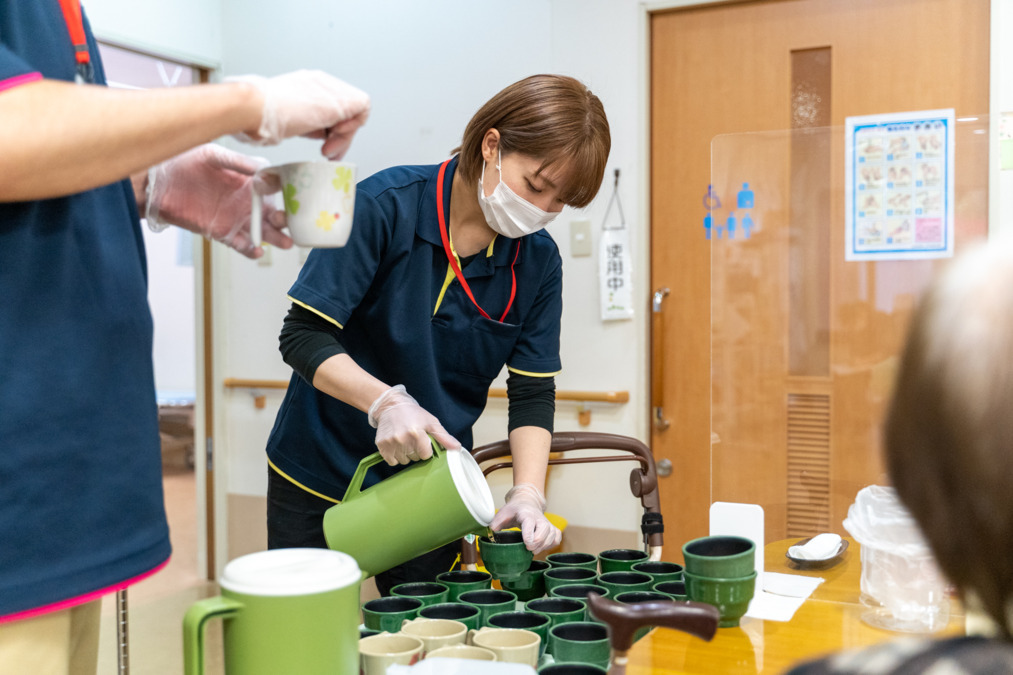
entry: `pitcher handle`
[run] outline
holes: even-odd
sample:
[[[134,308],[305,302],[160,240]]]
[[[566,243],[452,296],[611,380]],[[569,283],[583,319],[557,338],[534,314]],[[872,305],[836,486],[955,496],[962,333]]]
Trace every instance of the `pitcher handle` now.
[[[184,671],[185,675],[203,675],[205,668],[204,656],[205,648],[205,633],[204,628],[207,621],[212,618],[219,617],[227,618],[235,614],[242,608],[242,604],[234,600],[220,596],[216,596],[198,601],[192,605],[184,616],[183,627]]]
[[[346,501],[360,494],[362,483],[369,468],[384,461],[380,453],[376,452],[364,458],[359,464],[349,483],[347,490],[342,501]],[[446,450],[429,434],[430,441],[433,449],[433,458],[438,457],[440,453]]]

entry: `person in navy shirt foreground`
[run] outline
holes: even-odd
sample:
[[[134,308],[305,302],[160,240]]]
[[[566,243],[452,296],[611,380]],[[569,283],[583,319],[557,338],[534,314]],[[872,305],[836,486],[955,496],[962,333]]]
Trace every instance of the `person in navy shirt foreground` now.
[[[455,156],[439,165],[392,167],[362,181],[357,189],[353,230],[345,248],[313,250],[288,294],[293,303],[280,335],[281,352],[295,371],[269,440],[268,547],[326,546],[322,528],[323,513],[341,498],[360,460],[378,449],[389,466],[367,476],[367,483],[389,475],[403,465],[432,455],[427,433],[448,448],[472,447],[472,426],[485,407],[489,386],[505,365],[508,369],[509,437],[514,466],[514,485],[492,524],[494,530],[519,525],[528,548],[536,552],[558,545],[562,534],[545,517],[544,487],[554,412],[554,376],[560,372],[559,347],[562,275],[560,254],[545,228],[565,206],[585,207],[600,188],[610,147],[609,127],[601,101],[577,80],[559,75],[536,75],[512,84],[494,96],[471,118]],[[451,544],[377,576],[377,587],[385,596],[396,583],[430,579],[452,567],[458,546]]]

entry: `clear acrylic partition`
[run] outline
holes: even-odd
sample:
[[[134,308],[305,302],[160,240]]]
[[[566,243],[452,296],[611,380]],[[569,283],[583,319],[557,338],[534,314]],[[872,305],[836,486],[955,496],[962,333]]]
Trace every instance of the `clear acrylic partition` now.
[[[842,522],[859,489],[870,484],[889,484],[881,454],[881,427],[911,313],[928,282],[950,258],[923,259],[847,260],[847,248],[863,248],[846,234],[846,209],[868,209],[883,216],[877,221],[859,223],[889,244],[928,237],[941,220],[922,220],[933,206],[920,181],[933,167],[912,162],[887,161],[891,148],[851,172],[857,179],[853,201],[846,184],[847,127],[820,127],[723,135],[712,140],[710,212],[700,234],[711,238],[712,501],[760,504],[764,509],[767,542],[833,531],[846,536]],[[958,115],[953,126],[952,207],[954,252],[987,234],[988,117]]]

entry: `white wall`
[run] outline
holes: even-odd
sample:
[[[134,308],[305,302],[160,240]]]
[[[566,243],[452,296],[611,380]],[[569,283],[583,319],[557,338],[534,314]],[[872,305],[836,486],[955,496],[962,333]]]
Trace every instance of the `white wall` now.
[[[222,53],[221,29],[222,25],[222,8],[220,0],[83,0],[82,5],[98,38],[197,65],[214,68],[220,64]]]
[[[990,236],[1013,233],[1013,171],[999,171],[998,138],[999,120],[1002,112],[1013,113],[1013,80],[1009,77],[1010,67],[1013,62],[1013,42],[1008,37],[1013,26],[1013,3],[1008,0],[991,0],[991,17],[990,128],[991,150],[990,159],[989,202]]]

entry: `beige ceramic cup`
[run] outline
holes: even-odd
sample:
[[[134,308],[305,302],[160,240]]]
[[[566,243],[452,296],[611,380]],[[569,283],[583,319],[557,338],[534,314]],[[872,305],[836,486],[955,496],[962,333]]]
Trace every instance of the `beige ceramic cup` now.
[[[492,651],[485,648],[468,645],[458,644],[436,649],[429,653],[427,659],[442,658],[465,659],[471,660],[490,661],[497,661],[497,655]]]
[[[475,646],[488,649],[495,653],[498,661],[524,664],[536,669],[538,662],[541,639],[537,634],[531,631],[522,629],[492,628],[481,628],[483,629],[469,631],[469,642]]]
[[[424,647],[422,640],[410,635],[383,633],[359,639],[360,663],[361,675],[385,675],[389,666],[394,665],[413,665],[421,659]]]
[[[423,657],[430,652],[441,647],[465,643],[468,629],[464,623],[455,620],[418,618],[413,620],[405,620],[402,625],[401,634],[409,635],[421,639],[424,645]]]

